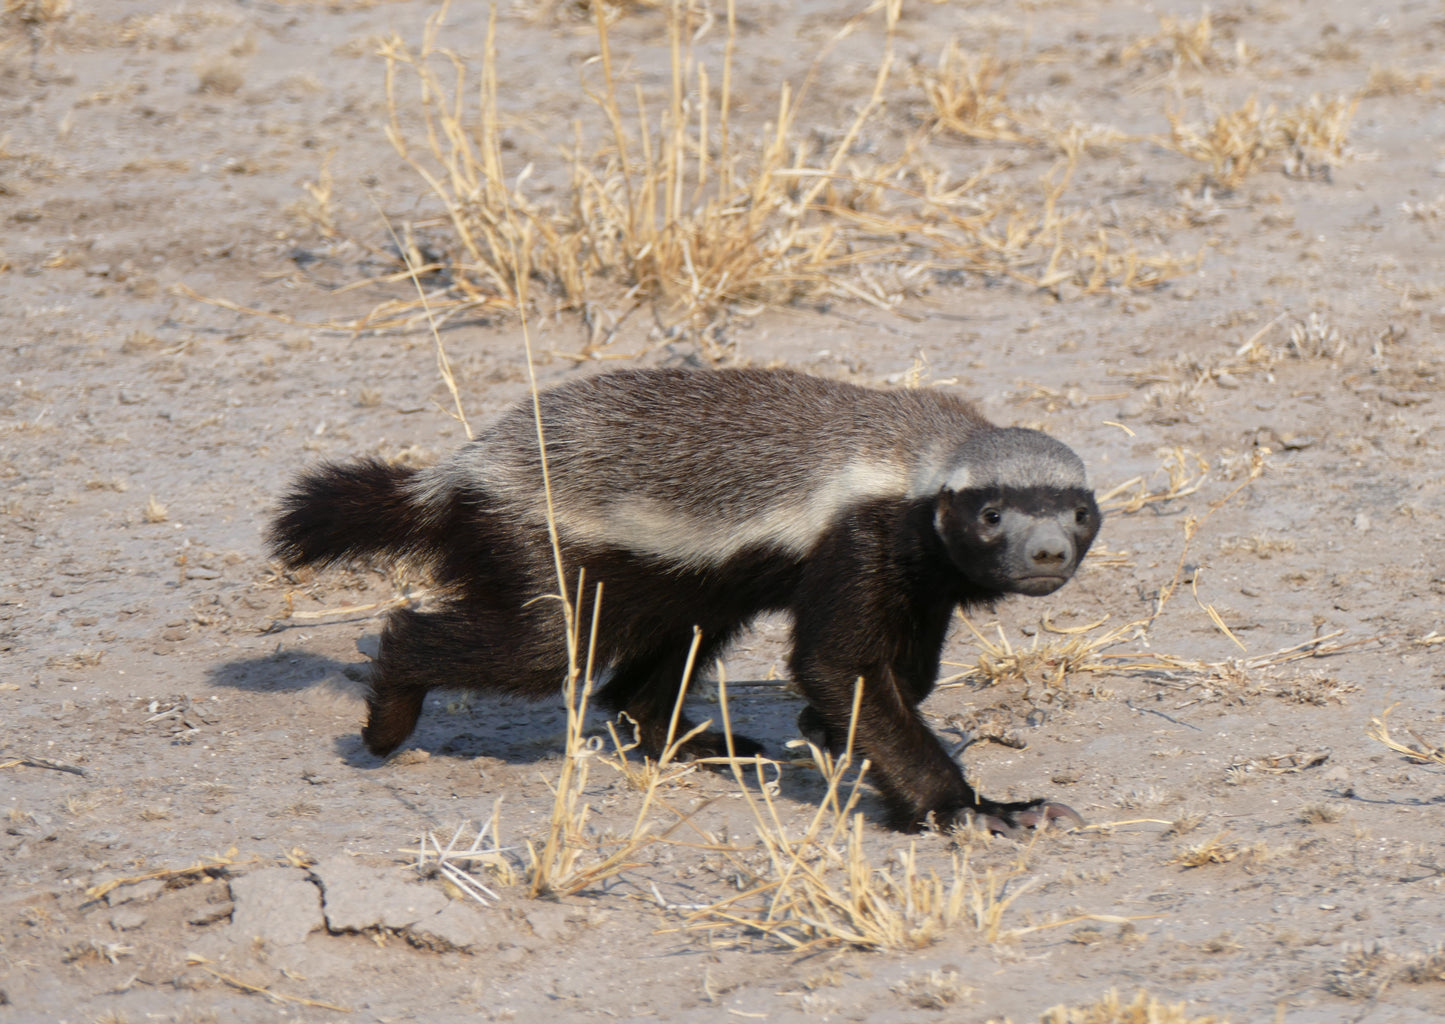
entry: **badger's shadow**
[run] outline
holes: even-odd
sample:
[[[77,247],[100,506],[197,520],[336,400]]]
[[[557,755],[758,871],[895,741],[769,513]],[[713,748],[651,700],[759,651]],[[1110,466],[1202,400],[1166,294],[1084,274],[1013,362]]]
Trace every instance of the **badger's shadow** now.
[[[474,690],[459,689],[434,691],[428,696],[416,730],[399,751],[423,750],[434,756],[471,760],[484,757],[516,765],[539,763],[565,749],[566,712],[560,692],[555,701],[526,701]],[[392,758],[378,758],[365,749],[359,733],[366,717],[368,661],[345,661],[313,652],[291,650],[226,662],[207,668],[207,678],[213,685],[259,693],[290,694],[355,710],[355,728],[332,737],[332,749],[348,766],[370,770],[384,765]],[[748,735],[763,744],[767,755],[781,760],[790,756],[785,744],[797,734],[791,725],[800,707],[797,701],[783,696],[780,686],[778,694],[731,699],[734,719],[744,718]],[[600,737],[604,750],[614,749],[607,727],[609,716],[603,711],[588,709],[587,735]],[[722,717],[717,703],[699,699],[689,701],[688,710],[695,722],[710,718],[717,729]],[[807,801],[812,788],[798,780],[799,773],[787,772],[783,792],[795,790],[798,799]],[[627,722],[613,723],[618,736],[625,744],[632,736]],[[627,756],[640,762],[642,756],[634,750]]]

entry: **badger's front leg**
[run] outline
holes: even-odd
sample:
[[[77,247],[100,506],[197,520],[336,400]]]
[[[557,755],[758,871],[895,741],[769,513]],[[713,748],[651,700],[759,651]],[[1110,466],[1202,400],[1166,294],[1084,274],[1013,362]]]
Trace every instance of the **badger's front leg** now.
[[[1083,820],[1069,808],[1041,800],[1003,804],[980,797],[916,709],[934,686],[949,621],[959,597],[930,544],[926,512],[882,505],[856,510],[821,542],[808,559],[793,606],[794,623],[793,676],[810,703],[799,723],[837,752],[844,747],[849,732],[856,683],[861,676],[863,689],[854,731],[856,756],[870,760],[869,778],[887,801],[891,826],[911,832],[932,823],[943,829],[973,818],[990,830],[1006,834],[1058,820],[1081,825]]]

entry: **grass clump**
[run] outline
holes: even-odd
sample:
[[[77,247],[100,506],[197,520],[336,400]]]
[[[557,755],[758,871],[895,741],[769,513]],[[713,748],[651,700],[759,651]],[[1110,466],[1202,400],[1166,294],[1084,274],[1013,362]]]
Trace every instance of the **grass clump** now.
[[[740,140],[732,121],[732,58],[736,28],[731,4],[720,84],[693,55],[682,11],[669,7],[670,90],[657,111],[639,87],[630,96],[613,62],[605,8],[594,4],[600,82],[583,81],[584,107],[566,149],[571,174],[559,202],[530,199],[524,187],[531,167],[511,175],[503,165],[498,97],[495,17],[489,27],[476,105],[468,104],[467,61],[438,43],[446,9],[429,18],[421,48],[414,50],[394,36],[385,46],[390,142],[443,203],[453,251],[443,262],[458,304],[518,307],[529,303],[531,283],[542,283],[560,306],[609,323],[646,304],[670,325],[703,326],[727,307],[783,304],[827,290],[846,268],[900,254],[897,245],[835,223],[830,209],[845,202],[836,179],[861,127],[878,110],[892,60],[885,53],[874,94],[830,149],[815,156],[794,132],[800,98],[783,86],[772,132],[760,140]],[[405,128],[403,113],[419,112],[423,123],[419,138]],[[408,78],[418,91],[414,106],[402,93]],[[434,271],[443,268],[418,257],[415,265]],[[897,10],[889,6],[888,40]]]
[[[1142,989],[1131,1002],[1125,1002],[1115,990],[1111,990],[1093,1003],[1055,1006],[1040,1016],[1040,1024],[1228,1024],[1227,1019],[1208,1014],[1197,1016],[1191,1014],[1185,1003],[1171,1004],[1162,1002]]]
[[[1159,32],[1136,39],[1120,53],[1119,62],[1125,65],[1141,63],[1168,65],[1172,75],[1184,70],[1196,72],[1223,71],[1248,62],[1250,58],[1249,50],[1242,41],[1237,41],[1232,54],[1222,46],[1216,29],[1214,16],[1206,8],[1196,19],[1178,18],[1163,14],[1159,15]]]
[[[753,762],[757,785],[750,785],[738,760],[730,760],[739,788],[753,815],[763,853],[762,868],[746,873],[751,880],[739,893],[693,912],[689,927],[710,930],[741,928],[799,952],[837,946],[876,950],[918,949],[932,943],[957,926],[970,927],[991,943],[1004,938],[1003,919],[1011,904],[1029,888],[1030,881],[1017,882],[1027,869],[1021,862],[1008,869],[975,869],[968,850],[953,853],[945,876],[920,866],[915,843],[877,864],[867,850],[863,813],[856,811],[869,762],[864,759],[854,774],[852,728],[844,751],[837,759],[809,744],[812,760],[822,773],[827,788],[815,812],[801,830],[784,824],[773,796],[777,783],[764,777],[767,766],[781,767],[760,757]],[[726,680],[719,679],[725,735],[731,737],[726,700]],[[855,689],[853,717],[856,724],[864,680]]]
[[[423,242],[406,229],[400,242],[410,272],[439,287],[430,308],[444,318],[466,309],[522,310],[546,295],[559,309],[577,312],[593,329],[590,349],[600,348],[633,312],[649,309],[664,334],[702,336],[731,317],[823,297],[861,301],[887,310],[926,288],[934,272],[972,271],[1048,289],[1152,288],[1193,268],[1195,258],[1140,255],[1126,235],[1061,206],[1083,143],[1058,142],[1062,158],[1035,189],[1020,189],[1003,179],[1004,167],[989,164],[956,181],[930,153],[927,128],[875,156],[875,141],[903,135],[886,116],[895,78],[894,33],[900,10],[896,0],[874,6],[841,26],[832,43],[854,33],[881,10],[881,52],[853,121],[832,132],[805,130],[799,123],[803,102],[833,44],[826,44],[799,89],[783,83],[770,101],[771,124],[757,131],[736,125],[736,13],[729,3],[719,68],[699,58],[696,48],[711,23],[697,28],[679,3],[668,5],[668,84],[660,97],[629,81],[613,55],[604,5],[591,5],[599,57],[584,69],[576,120],[566,136],[540,140],[560,152],[567,179],[532,183],[535,166],[508,167],[498,89],[497,28],[492,19],[476,73],[466,56],[441,45],[446,9],[430,17],[418,48],[394,36],[384,44],[390,141],[442,208]],[[969,58],[954,45],[922,83],[935,111],[933,128],[998,139],[1021,136],[1022,126],[1006,106],[1007,66],[994,58]],[[374,327],[417,313],[415,302],[379,308],[368,321]]]
[[[1353,999],[1378,999],[1392,983],[1419,984],[1445,981],[1445,947],[1440,946],[1408,954],[1394,954],[1380,943],[1349,951],[1339,966],[1329,972],[1325,986],[1332,994]]]
[[[1210,166],[1207,179],[1219,189],[1234,190],[1253,174],[1268,167],[1278,167],[1291,177],[1328,179],[1331,168],[1345,156],[1349,126],[1358,104],[1358,96],[1340,96],[1328,100],[1315,95],[1304,103],[1280,112],[1274,105],[1261,109],[1257,98],[1252,96],[1237,108],[1218,112],[1209,124],[1187,121],[1182,111],[1166,111],[1171,133],[1160,144]]]
[[[972,54],[962,49],[956,39],[950,39],[943,48],[934,68],[922,71],[919,76],[919,84],[930,106],[929,123],[933,130],[972,140],[996,142],[1028,142],[1032,136],[1023,126],[1020,114],[1011,108],[1007,100],[1008,89],[1018,65],[1003,60],[991,53]]]

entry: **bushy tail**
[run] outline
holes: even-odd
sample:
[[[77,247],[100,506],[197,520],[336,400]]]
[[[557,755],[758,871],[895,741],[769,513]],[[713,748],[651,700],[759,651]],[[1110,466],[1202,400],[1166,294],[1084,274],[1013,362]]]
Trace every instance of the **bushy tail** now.
[[[304,473],[280,500],[280,511],[267,533],[273,555],[292,569],[308,565],[325,566],[358,558],[377,555],[394,557],[434,547],[437,515],[426,507],[408,485],[418,470],[387,464],[375,458],[340,464],[327,464]]]

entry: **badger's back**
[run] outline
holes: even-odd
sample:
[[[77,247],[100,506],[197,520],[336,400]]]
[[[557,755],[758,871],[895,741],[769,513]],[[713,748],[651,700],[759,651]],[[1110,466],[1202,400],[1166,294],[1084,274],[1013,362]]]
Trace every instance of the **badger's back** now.
[[[993,428],[961,400],[939,392],[915,390],[878,391],[783,370],[662,370],[622,371],[570,383],[540,394],[548,468],[559,529],[566,541],[622,549],[689,566],[717,564],[742,550],[763,547],[804,555],[841,512],[864,501],[935,492],[956,464],[958,450],[971,438]],[[425,486],[432,489],[474,488],[487,495],[489,505],[522,521],[539,524],[546,518],[532,404],[526,401],[428,475]]]

